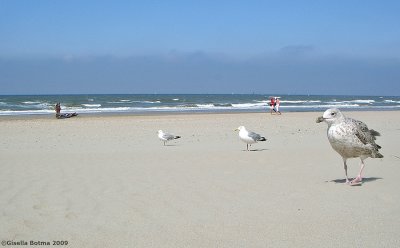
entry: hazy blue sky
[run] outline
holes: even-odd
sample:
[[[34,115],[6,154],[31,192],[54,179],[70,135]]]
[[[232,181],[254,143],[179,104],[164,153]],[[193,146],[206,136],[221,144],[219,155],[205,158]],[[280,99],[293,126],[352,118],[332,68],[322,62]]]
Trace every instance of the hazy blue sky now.
[[[337,0],[291,1],[233,1],[201,0],[128,1],[0,0],[0,94],[135,93],[246,93],[323,94],[400,95],[400,1]]]

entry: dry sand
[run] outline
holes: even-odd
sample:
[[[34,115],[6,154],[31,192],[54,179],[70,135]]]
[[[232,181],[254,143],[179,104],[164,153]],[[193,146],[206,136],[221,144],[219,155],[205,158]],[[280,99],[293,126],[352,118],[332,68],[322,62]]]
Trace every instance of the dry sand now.
[[[68,247],[400,247],[400,152],[399,148],[400,120],[399,112],[344,112],[348,116],[361,120],[382,134],[376,142],[382,146],[383,159],[367,159],[364,184],[353,187],[343,184],[344,174],[341,157],[331,148],[326,137],[327,124],[314,122],[321,113],[285,113],[279,116],[264,113],[127,116],[80,116],[76,118],[59,120],[48,117],[32,118],[16,118],[0,117],[0,241],[68,241]],[[247,152],[234,129],[240,125],[264,135],[269,140],[251,146],[255,151]],[[183,137],[163,146],[156,133],[160,129]],[[349,163],[349,176],[356,176],[359,169],[359,159],[351,159]]]

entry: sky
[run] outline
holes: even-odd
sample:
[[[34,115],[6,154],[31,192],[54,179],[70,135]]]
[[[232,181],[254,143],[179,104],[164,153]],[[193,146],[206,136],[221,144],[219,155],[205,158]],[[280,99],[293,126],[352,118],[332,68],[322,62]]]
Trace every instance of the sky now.
[[[257,93],[347,95],[400,95],[400,1],[340,0],[336,1],[320,0],[274,1],[236,0],[147,1],[123,0],[116,1],[40,0],[0,0],[0,94],[27,94],[170,93]]]

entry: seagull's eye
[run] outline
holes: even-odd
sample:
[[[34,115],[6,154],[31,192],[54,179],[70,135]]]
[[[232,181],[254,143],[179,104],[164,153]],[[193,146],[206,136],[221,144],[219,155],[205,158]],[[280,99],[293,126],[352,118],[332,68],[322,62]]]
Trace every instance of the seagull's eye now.
[[[336,113],[332,112],[331,115],[334,116],[335,116]]]

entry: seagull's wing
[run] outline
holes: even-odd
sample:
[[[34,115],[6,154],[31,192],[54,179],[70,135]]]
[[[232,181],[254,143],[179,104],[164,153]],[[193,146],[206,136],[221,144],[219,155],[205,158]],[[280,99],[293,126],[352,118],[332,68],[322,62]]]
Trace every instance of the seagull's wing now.
[[[175,136],[171,134],[167,133],[165,133],[163,134],[163,138],[165,138],[167,140],[173,140]]]
[[[355,128],[354,129],[356,137],[361,141],[364,145],[371,144],[375,146],[376,144],[375,145],[376,136],[379,136],[380,134],[374,130],[369,130],[366,124],[360,121],[352,119],[350,119],[352,123]]]
[[[261,139],[261,135],[258,134],[254,132],[248,132],[248,136],[255,141],[257,141]]]

